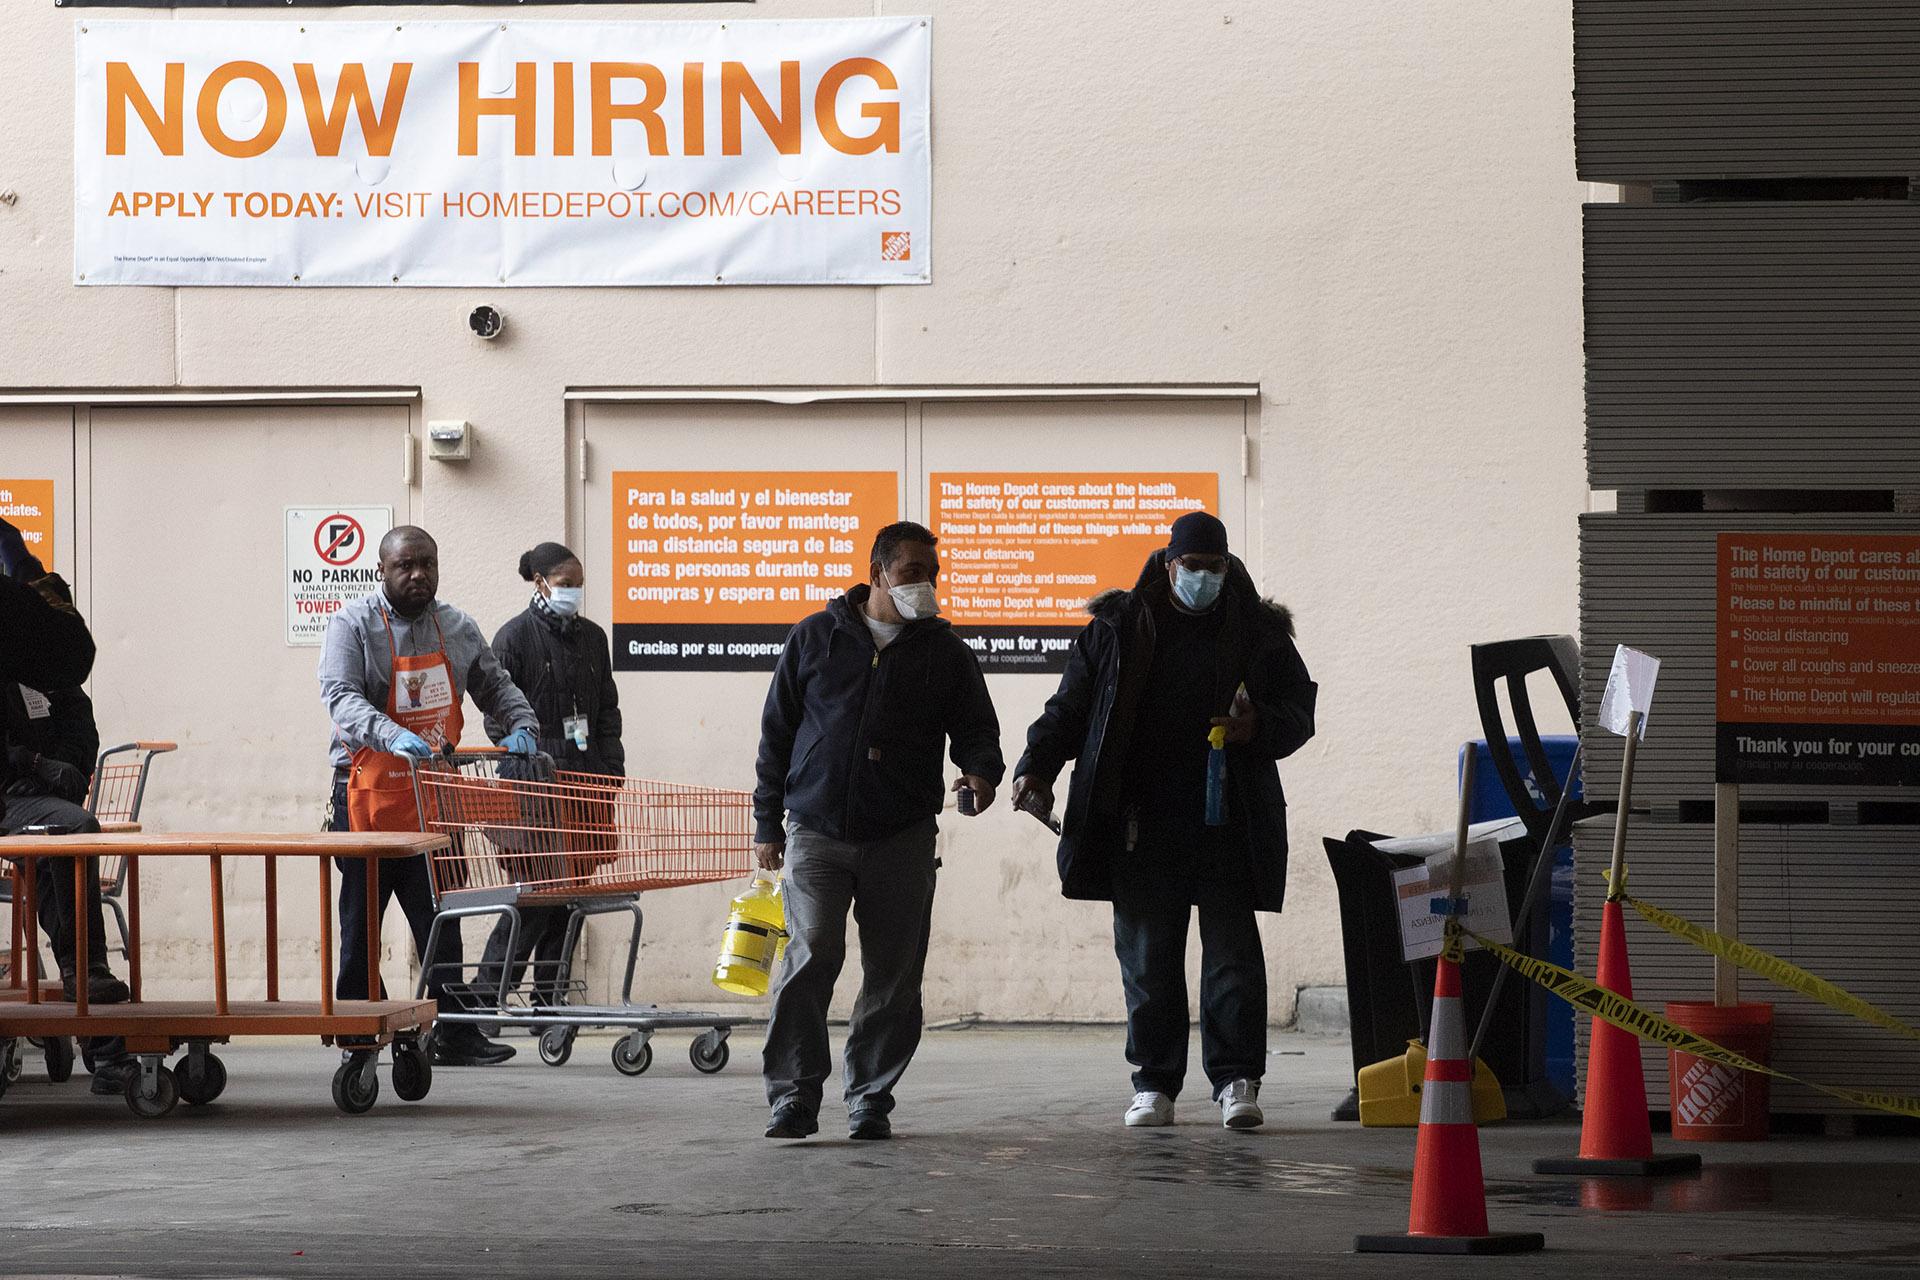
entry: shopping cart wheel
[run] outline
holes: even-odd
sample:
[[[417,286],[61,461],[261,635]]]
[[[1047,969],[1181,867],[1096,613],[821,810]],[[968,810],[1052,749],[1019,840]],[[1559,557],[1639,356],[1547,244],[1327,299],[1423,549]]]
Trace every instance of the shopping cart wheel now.
[[[13,1038],[0,1038],[0,1098],[4,1096],[11,1082],[11,1066],[18,1054],[17,1043]]]
[[[652,1063],[653,1053],[650,1043],[637,1032],[617,1040],[613,1047],[611,1057],[616,1069],[626,1076],[638,1076],[646,1072]]]
[[[82,1038],[80,1050],[81,1061],[86,1071],[91,1075],[95,1069],[96,1061],[91,1038]]]
[[[24,1056],[17,1047],[9,1054],[6,1064],[4,1074],[4,1085],[10,1085],[16,1083],[22,1078],[24,1067]]]
[[[64,1083],[71,1077],[74,1066],[74,1044],[70,1038],[61,1036],[47,1038],[42,1045],[47,1075],[50,1082],[56,1084]]]
[[[177,1081],[172,1071],[162,1064],[153,1071],[152,1093],[148,1093],[145,1068],[130,1073],[125,1089],[126,1100],[131,1110],[141,1118],[154,1119],[168,1115],[176,1106],[180,1097]]]
[[[709,1030],[694,1039],[690,1047],[689,1055],[692,1064],[696,1070],[704,1074],[715,1074],[724,1069],[730,1060],[730,1050],[726,1039],[716,1030]]]
[[[371,1109],[378,1097],[379,1085],[375,1066],[378,1055],[377,1050],[356,1050],[336,1071],[332,1084],[333,1099],[340,1110],[349,1115],[363,1114]]]
[[[396,1041],[393,1047],[392,1081],[396,1095],[402,1100],[411,1102],[425,1099],[432,1086],[432,1070],[429,1056],[417,1041]]]
[[[541,1033],[539,1043],[539,1055],[544,1064],[554,1067],[562,1066],[570,1059],[576,1036],[576,1029],[569,1027],[551,1027]]]
[[[199,1061],[190,1053],[173,1072],[181,1098],[192,1106],[202,1106],[211,1103],[223,1093],[228,1081],[227,1072],[222,1060],[210,1053],[205,1054],[203,1060]]]

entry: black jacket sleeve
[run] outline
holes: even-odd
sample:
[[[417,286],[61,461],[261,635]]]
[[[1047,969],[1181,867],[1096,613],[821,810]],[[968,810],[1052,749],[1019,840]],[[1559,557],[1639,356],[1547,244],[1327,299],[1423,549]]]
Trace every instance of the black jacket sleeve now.
[[[0,634],[6,641],[0,648],[0,680],[19,682],[38,689],[78,687],[90,674],[95,655],[95,645],[83,619],[76,613],[52,607],[32,586],[0,575]]]
[[[1068,652],[1067,665],[1056,690],[1028,732],[1026,749],[1015,770],[1016,777],[1029,776],[1051,787],[1066,763],[1078,756],[1087,736],[1098,664],[1091,652],[1096,624],[1090,623],[1076,638]]]
[[[805,622],[793,628],[778,662],[764,704],[756,769],[757,781],[753,797],[756,842],[769,843],[784,841],[786,786],[792,750],[804,713],[804,696],[808,638]]]
[[[1005,773],[1005,762],[1001,751],[999,723],[978,660],[970,648],[949,634],[955,654],[952,660],[954,697],[947,733],[951,740],[951,760],[963,773],[977,776],[998,787]]]
[[[1252,666],[1245,684],[1259,720],[1250,748],[1276,760],[1289,756],[1314,736],[1317,688],[1291,639],[1283,637]]]
[[[90,778],[96,767],[100,743],[91,700],[81,688],[54,690],[47,695],[51,706],[47,743],[40,754],[66,762]],[[62,797],[78,802],[85,799],[84,794],[79,797]]]
[[[624,775],[626,754],[622,739],[623,717],[619,707],[617,683],[614,676],[610,643],[604,631],[596,630],[601,654],[601,685],[598,698],[598,713],[590,737],[601,760],[613,771]]]
[[[518,634],[513,620],[501,626],[490,644],[495,656],[514,684],[523,691],[531,687],[526,679],[526,664],[524,651],[518,642]],[[489,712],[484,717],[484,731],[489,741],[497,745],[511,731],[510,727]]]

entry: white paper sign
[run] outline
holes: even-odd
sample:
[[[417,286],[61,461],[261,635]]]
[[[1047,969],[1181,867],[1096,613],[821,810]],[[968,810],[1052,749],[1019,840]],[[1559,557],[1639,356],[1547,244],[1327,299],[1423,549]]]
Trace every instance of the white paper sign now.
[[[1600,707],[1600,724],[1615,735],[1626,736],[1630,728],[1630,712],[1640,712],[1640,738],[1645,739],[1646,719],[1649,714],[1661,660],[1623,645],[1618,646]]]
[[[1423,865],[1396,871],[1393,878],[1399,909],[1404,958],[1410,961],[1439,955],[1443,948],[1446,917],[1431,910],[1432,899],[1446,897],[1450,890],[1453,849],[1433,854]],[[1467,847],[1462,891],[1469,901],[1465,924],[1468,929],[1499,943],[1512,943],[1512,929],[1499,844],[1493,840],[1471,842]],[[1470,950],[1478,946],[1469,939],[1464,944]]]
[[[476,286],[925,283],[930,280],[930,19],[919,17],[760,21],[337,21],[309,14],[297,21],[81,19],[75,23],[75,281],[81,285]]]
[[[287,606],[287,645],[296,647],[321,646],[331,617],[347,602],[373,591],[379,580],[377,565],[379,540],[393,527],[391,507],[344,507],[322,506],[285,508],[285,583]]]

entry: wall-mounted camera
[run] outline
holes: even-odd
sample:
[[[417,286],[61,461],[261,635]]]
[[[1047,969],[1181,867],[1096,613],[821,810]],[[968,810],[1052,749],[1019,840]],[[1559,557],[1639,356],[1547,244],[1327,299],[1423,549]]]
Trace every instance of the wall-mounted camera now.
[[[505,323],[504,315],[495,307],[483,304],[474,308],[468,318],[468,325],[473,334],[483,340],[493,340],[500,336],[504,329]]]

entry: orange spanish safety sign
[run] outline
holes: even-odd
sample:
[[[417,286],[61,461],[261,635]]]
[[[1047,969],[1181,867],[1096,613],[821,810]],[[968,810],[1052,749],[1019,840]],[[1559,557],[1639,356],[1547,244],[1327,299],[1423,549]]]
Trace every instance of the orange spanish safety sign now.
[[[1724,533],[1718,539],[1716,662],[1717,775],[1720,781],[1841,785],[1884,785],[1920,783],[1920,535]]]
[[[943,609],[989,670],[1061,671],[1071,639],[1086,624],[1085,603],[1101,590],[1134,587],[1146,558],[1167,543],[1173,519],[1193,510],[1219,511],[1219,475],[1214,472],[938,472],[928,475],[928,508],[942,557],[941,594]]]
[[[55,487],[52,479],[0,479],[0,516],[19,529],[27,549],[50,571],[55,570]]]
[[[633,471],[613,475],[614,667],[625,670],[772,670],[793,624],[867,578],[870,544],[876,531],[899,518],[899,476],[897,472]]]

